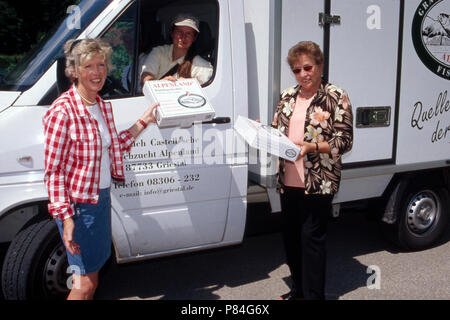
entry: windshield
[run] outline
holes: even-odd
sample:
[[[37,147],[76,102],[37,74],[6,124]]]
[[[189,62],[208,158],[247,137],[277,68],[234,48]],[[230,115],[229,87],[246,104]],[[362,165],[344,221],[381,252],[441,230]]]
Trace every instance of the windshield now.
[[[47,34],[36,46],[32,48],[0,83],[0,90],[7,91],[24,91],[30,88],[54,62],[59,57],[63,55],[63,45],[67,40],[78,37],[81,32],[101,13],[112,0],[83,0],[78,6],[79,10],[73,10],[71,14],[61,21],[51,30]]]

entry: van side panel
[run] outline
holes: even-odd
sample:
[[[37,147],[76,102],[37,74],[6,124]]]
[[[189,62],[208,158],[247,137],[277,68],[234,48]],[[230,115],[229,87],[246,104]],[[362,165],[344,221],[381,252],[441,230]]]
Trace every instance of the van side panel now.
[[[322,49],[323,47],[324,35],[323,28],[318,25],[319,13],[324,11],[324,1],[301,1],[300,5],[298,0],[282,0],[282,21],[281,44],[281,61],[279,62],[281,66],[281,70],[280,89],[283,90],[297,84],[295,79],[286,60],[289,49],[300,41],[308,40],[316,42]]]
[[[279,11],[280,3],[272,0],[244,0],[245,27],[247,56],[248,88],[248,117],[251,119],[258,119],[264,124],[270,123],[273,116],[274,102],[277,98],[279,94],[279,69],[278,58],[280,47],[280,42],[281,14]],[[274,175],[276,170],[276,165],[272,158],[268,157],[266,153],[260,152],[250,147],[249,166],[249,175],[251,180],[263,183],[264,177]]]
[[[400,1],[378,0],[349,0],[347,1],[333,1],[331,6],[332,14],[341,16],[341,25],[331,25],[330,41],[329,81],[339,86],[347,91],[353,107],[354,121],[354,140],[353,149],[343,157],[344,163],[350,163],[393,159],[393,151],[396,99],[397,66]],[[372,127],[368,125],[358,126],[356,121],[359,108],[372,108],[375,107],[388,107],[390,111],[390,121],[388,126]]]
[[[241,242],[245,233],[247,201],[248,161],[246,155],[248,149],[243,140],[238,136],[234,130],[230,130],[226,132],[226,144],[232,146],[233,154],[227,153],[227,163],[232,165],[232,169],[229,200],[228,207],[227,222],[223,240],[226,243],[235,242]],[[228,4],[230,14],[229,19],[230,33],[232,41],[231,51],[233,79],[233,117],[232,122],[234,123],[239,115],[248,116],[248,84],[247,73],[241,71],[247,68],[247,51],[242,49],[246,47],[246,34],[241,31],[245,29],[244,12],[243,1],[229,1]]]
[[[426,10],[421,1],[409,1],[405,2],[405,13],[402,66],[402,75],[400,102],[397,156],[397,164],[410,164],[440,160],[445,167],[445,161],[450,159],[450,96],[449,92],[450,66],[450,45],[448,37],[438,33],[441,25],[438,21],[440,14],[450,14],[450,1],[436,1]],[[422,35],[415,47],[413,40],[413,33]],[[450,23],[447,19],[441,23],[448,28]],[[424,62],[430,62],[433,66],[431,71]],[[419,55],[416,46],[421,47],[423,52]],[[414,25],[413,18],[417,19]]]

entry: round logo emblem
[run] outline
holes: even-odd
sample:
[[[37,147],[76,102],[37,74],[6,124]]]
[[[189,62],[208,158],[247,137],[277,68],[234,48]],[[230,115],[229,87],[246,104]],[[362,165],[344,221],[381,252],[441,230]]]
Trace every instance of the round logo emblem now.
[[[179,104],[187,108],[199,108],[205,105],[207,100],[203,97],[199,95],[195,94],[187,94],[180,96],[178,99]]]
[[[291,149],[287,149],[285,152],[285,155],[290,158],[294,158],[297,154],[295,150]]]
[[[415,13],[412,25],[412,37],[415,49],[419,57],[426,67],[434,73],[439,76],[446,79],[450,79],[450,1],[446,0],[437,0],[435,1],[423,0],[420,4]]]

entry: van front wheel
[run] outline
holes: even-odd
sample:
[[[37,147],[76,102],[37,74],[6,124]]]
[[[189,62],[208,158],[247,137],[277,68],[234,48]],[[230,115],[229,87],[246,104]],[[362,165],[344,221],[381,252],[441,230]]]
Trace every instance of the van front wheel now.
[[[69,290],[67,285],[70,274],[67,271],[68,265],[66,253],[64,246],[62,242],[55,222],[47,219],[42,221],[32,224],[20,232],[13,240],[7,252],[4,262],[2,273],[2,287],[5,299],[10,300],[43,299],[63,299],[68,296]]]

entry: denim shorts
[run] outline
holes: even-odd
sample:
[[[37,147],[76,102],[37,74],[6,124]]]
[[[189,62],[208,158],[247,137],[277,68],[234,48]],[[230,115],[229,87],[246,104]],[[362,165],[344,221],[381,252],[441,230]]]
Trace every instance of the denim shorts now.
[[[74,240],[80,247],[81,254],[71,255],[66,249],[69,265],[73,273],[80,274],[89,274],[99,271],[109,258],[111,254],[111,246],[112,242],[111,229],[111,207],[110,188],[106,189],[100,189],[99,196],[99,200],[97,204],[81,203],[74,203],[75,213],[73,217],[75,226],[74,235]],[[55,219],[61,236],[63,235],[63,225],[61,219]]]

